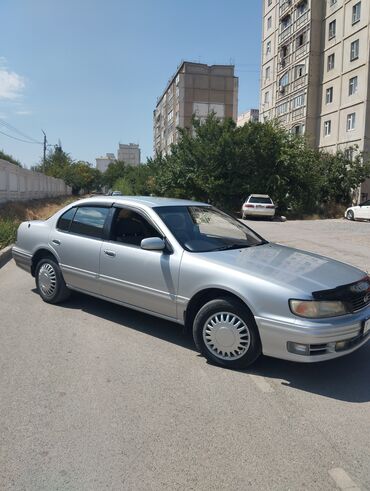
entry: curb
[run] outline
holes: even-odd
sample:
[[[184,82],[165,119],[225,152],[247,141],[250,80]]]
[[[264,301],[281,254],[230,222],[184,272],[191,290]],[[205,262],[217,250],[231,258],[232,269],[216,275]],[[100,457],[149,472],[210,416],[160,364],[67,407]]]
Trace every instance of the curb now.
[[[13,244],[11,244],[0,251],[0,268],[2,268],[11,258],[12,260],[12,248]]]

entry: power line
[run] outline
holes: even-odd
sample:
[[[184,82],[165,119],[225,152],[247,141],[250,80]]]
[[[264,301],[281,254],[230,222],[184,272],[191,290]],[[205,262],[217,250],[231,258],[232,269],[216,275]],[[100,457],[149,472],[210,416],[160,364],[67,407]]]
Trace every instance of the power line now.
[[[25,140],[24,140],[0,131],[0,133],[8,137],[18,141],[31,144],[35,144],[42,145],[42,142],[33,141]]]
[[[43,143],[31,137],[19,130],[15,127],[11,125],[11,124],[0,118],[0,124],[4,126],[5,126],[5,128],[11,131],[16,133],[22,137],[35,143],[38,143],[40,144]]]

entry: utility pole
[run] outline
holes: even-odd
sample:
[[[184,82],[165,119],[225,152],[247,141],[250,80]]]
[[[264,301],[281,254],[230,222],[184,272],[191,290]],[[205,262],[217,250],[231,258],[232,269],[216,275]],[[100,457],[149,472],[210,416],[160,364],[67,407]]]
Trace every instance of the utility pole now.
[[[43,172],[45,172],[46,160],[46,153],[47,143],[46,132],[45,134],[44,130],[41,130],[44,135],[43,144]]]

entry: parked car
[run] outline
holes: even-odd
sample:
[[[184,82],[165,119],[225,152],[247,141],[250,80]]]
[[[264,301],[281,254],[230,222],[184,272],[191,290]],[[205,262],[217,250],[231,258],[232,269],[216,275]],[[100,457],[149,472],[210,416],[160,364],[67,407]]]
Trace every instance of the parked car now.
[[[364,219],[370,220],[370,200],[368,200],[356,206],[349,207],[346,211],[345,213],[345,217],[349,220]]]
[[[268,242],[243,223],[207,204],[185,200],[145,197],[97,197],[80,200],[67,206],[47,220],[23,222],[19,227],[13,256],[17,265],[33,275],[41,298],[46,302],[54,304],[66,300],[73,289],[82,292],[185,325],[192,329],[196,347],[210,361],[230,368],[243,368],[254,362],[260,354],[301,362],[314,362],[338,357],[351,352],[363,345],[370,338],[370,279],[364,271],[340,262],[311,253]]]
[[[256,194],[252,194],[246,199],[242,207],[242,218],[244,219],[248,217],[268,217],[272,219],[275,215],[275,206],[272,200],[268,195]]]

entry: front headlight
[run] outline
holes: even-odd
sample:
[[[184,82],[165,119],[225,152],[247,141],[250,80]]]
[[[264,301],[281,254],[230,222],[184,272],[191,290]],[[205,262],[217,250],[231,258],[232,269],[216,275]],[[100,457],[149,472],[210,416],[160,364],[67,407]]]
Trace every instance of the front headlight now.
[[[301,317],[310,318],[322,318],[338,316],[346,314],[348,312],[343,302],[339,301],[322,301],[300,300],[290,300],[289,303],[291,311],[296,315]]]

